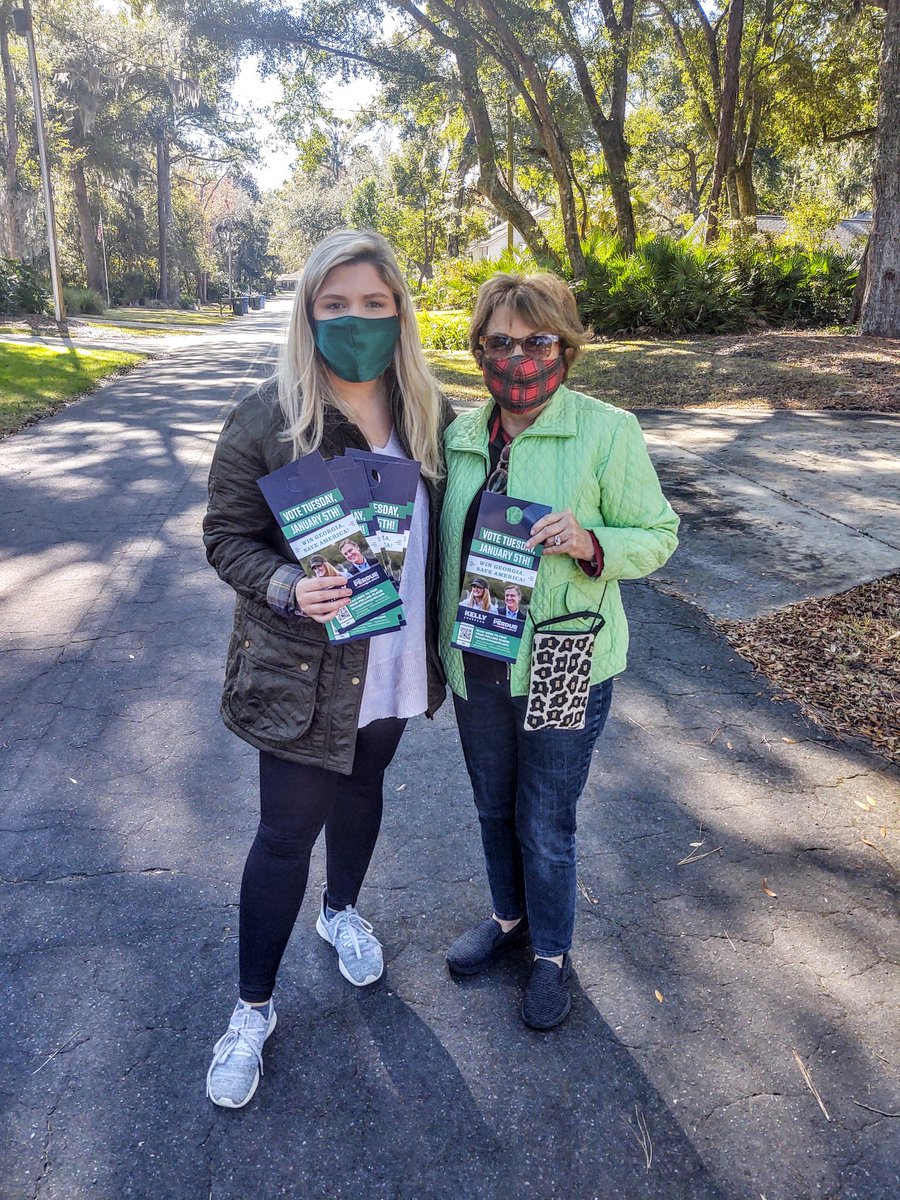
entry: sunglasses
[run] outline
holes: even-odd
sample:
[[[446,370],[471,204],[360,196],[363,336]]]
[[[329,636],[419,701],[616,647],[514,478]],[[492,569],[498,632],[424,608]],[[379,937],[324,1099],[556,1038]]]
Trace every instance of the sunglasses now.
[[[512,442],[508,442],[503,447],[496,467],[489,476],[485,484],[485,490],[490,493],[503,495],[507,493],[509,467],[508,466]]]
[[[547,333],[534,333],[518,340],[506,334],[491,334],[480,336],[478,342],[486,358],[490,360],[501,360],[511,357],[515,348],[519,347],[526,357],[539,361],[545,361],[551,357],[555,348],[563,342],[559,335]]]

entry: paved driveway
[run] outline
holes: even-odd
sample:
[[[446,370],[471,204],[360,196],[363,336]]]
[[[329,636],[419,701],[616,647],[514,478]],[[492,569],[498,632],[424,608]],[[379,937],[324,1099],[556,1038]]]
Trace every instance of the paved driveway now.
[[[844,749],[810,728],[734,655],[697,608],[642,583],[625,588],[634,636],[631,669],[622,677],[581,808],[575,1003],[570,1021],[546,1037],[527,1032],[516,1013],[528,958],[512,958],[488,977],[454,983],[442,965],[448,940],[487,908],[478,836],[451,711],[412,723],[388,778],[386,824],[360,905],[385,940],[385,981],[361,992],[344,983],[305,908],[283,965],[278,1025],[257,1099],[237,1114],[215,1109],[203,1097],[204,1070],[235,998],[238,878],[255,823],[255,754],[223,729],[215,714],[232,598],[205,564],[198,536],[209,460],[225,409],[249,379],[268,369],[281,312],[232,341],[158,360],[0,446],[3,507],[0,614],[0,894],[3,1070],[0,1074],[0,1194],[6,1200],[247,1200],[247,1196],[387,1200],[619,1200],[893,1200],[898,1194],[896,1049],[895,834],[882,838],[900,779],[876,759]],[[794,1055],[807,1067],[831,1119],[825,1120]],[[642,1123],[653,1146],[651,1165],[639,1143]],[[315,885],[325,869],[317,851],[311,877]]]
[[[680,550],[655,578],[656,582],[718,617],[749,618],[807,598],[832,594],[900,569],[900,417],[863,413],[719,412],[652,409],[638,413],[665,490],[683,519]]]

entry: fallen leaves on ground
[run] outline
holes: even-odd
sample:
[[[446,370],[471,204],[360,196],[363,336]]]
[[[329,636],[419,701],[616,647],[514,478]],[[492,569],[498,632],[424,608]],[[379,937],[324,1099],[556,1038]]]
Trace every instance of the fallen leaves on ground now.
[[[846,410],[853,409],[900,413],[900,343],[893,341],[831,331],[770,330],[752,334],[643,341],[632,337],[612,338],[588,347],[572,370],[572,386],[627,408],[647,406],[678,407],[730,407],[766,409]]]
[[[865,337],[852,333],[832,331],[770,330],[744,335],[708,335],[677,339],[643,339],[628,335],[606,338],[588,345],[572,369],[570,385],[625,409],[646,407],[817,410],[869,410],[900,413],[900,341]],[[427,357],[450,399],[462,406],[483,402],[487,395],[481,374],[469,353],[462,351],[427,351]]]
[[[900,764],[900,640],[895,636],[900,627],[900,573],[821,600],[811,600],[747,622],[716,622],[732,645],[770,679],[816,723],[840,737],[854,736],[865,738],[890,761]]]

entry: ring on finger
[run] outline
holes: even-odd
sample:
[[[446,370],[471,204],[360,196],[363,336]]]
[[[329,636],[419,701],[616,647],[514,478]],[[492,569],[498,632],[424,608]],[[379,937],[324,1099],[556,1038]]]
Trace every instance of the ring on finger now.
[[[561,546],[562,540],[561,535],[557,534],[553,540],[553,545],[557,547]]]

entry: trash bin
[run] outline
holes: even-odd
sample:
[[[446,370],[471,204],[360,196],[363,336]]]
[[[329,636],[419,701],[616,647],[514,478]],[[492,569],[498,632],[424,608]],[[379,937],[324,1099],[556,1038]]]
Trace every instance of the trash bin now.
[[[266,295],[261,293],[258,298],[259,302],[258,308],[261,310],[265,309],[266,303]]]
[[[246,299],[240,296],[233,296],[231,300],[233,315],[242,315],[247,312]]]
[[[259,311],[263,308],[262,297],[258,295],[251,295],[249,298],[249,308],[255,311]]]

